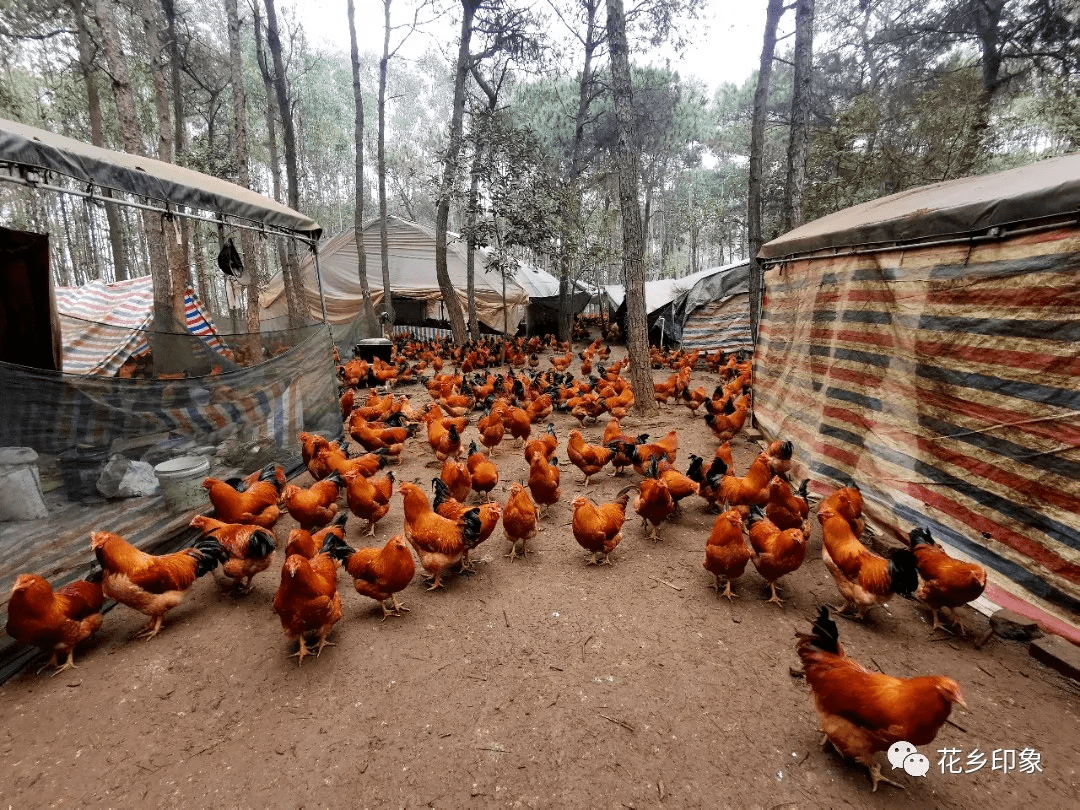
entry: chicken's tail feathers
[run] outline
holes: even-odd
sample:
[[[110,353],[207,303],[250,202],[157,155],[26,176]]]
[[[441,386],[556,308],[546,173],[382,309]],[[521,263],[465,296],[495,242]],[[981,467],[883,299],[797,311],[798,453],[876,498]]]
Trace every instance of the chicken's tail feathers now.
[[[921,544],[928,545],[936,545],[928,528],[920,526],[911,530],[908,537],[908,546],[912,549]]]
[[[335,535],[331,534],[326,537],[319,553],[327,553],[344,564],[355,551],[343,539],[339,538]]]
[[[482,528],[480,513],[480,507],[475,507],[465,512],[462,518],[462,534],[465,547],[471,549],[479,545]]]
[[[917,564],[917,559],[911,549],[901,548],[892,554],[888,565],[892,590],[896,593],[903,595],[909,595],[915,592],[919,586]]]
[[[248,545],[248,556],[252,559],[263,559],[273,554],[276,549],[276,545],[274,537],[270,532],[264,529],[259,529],[252,533]]]
[[[210,572],[219,565],[225,563],[229,557],[229,553],[217,539],[211,538],[202,538],[186,551],[197,560],[196,577],[201,577]]]
[[[759,505],[753,504],[749,506],[749,525],[752,525],[762,520],[766,520],[766,515],[763,509]]]
[[[805,501],[808,501],[808,485],[811,479],[804,479],[800,484],[798,488],[797,492],[800,498]]]
[[[836,655],[844,655],[840,645],[838,628],[835,622],[831,619],[828,606],[821,605],[810,634],[797,633],[797,649],[801,654],[809,648]]]
[[[98,584],[102,583],[104,576],[104,569],[98,565],[93,565],[90,571],[84,579],[88,583]]]

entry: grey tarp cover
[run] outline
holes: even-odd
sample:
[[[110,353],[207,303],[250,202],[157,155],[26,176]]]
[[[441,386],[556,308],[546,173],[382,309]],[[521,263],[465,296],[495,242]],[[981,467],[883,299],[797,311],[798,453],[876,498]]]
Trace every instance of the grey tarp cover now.
[[[848,208],[806,224],[764,245],[759,254],[762,259],[791,257],[823,249],[891,244],[914,240],[922,241],[977,233],[991,228],[1080,212],[1080,152],[993,174],[963,178],[912,189]]]
[[[232,183],[172,164],[145,157],[101,148],[23,124],[0,119],[0,162],[62,174],[83,183],[135,195],[173,206],[184,206],[240,219],[317,240],[322,230],[315,221],[263,195]]]
[[[659,343],[663,333],[663,341],[669,345],[682,341],[682,332],[687,318],[694,309],[709,301],[741,292],[748,292],[748,262],[738,262],[731,265],[708,268],[677,279],[662,279],[645,282],[645,298],[647,321],[651,341]],[[615,317],[621,328],[625,330],[626,301],[624,290]],[[607,294],[613,301],[619,293],[609,285],[606,289]],[[661,316],[664,320],[662,330],[658,322]]]

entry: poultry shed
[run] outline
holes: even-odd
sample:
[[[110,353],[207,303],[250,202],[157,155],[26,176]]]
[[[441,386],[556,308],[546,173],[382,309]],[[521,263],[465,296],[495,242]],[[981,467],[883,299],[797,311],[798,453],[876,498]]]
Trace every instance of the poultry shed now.
[[[768,242],[759,253],[766,267],[754,372],[754,417],[767,435],[792,439],[798,458],[811,460],[796,476],[811,478],[818,494],[855,482],[862,490],[870,520],[896,540],[916,525],[926,525],[957,555],[985,566],[990,573],[989,600],[1073,634],[1080,623],[1080,368],[1076,339],[1080,331],[1080,153],[995,174],[964,178],[909,190],[831,214]]]

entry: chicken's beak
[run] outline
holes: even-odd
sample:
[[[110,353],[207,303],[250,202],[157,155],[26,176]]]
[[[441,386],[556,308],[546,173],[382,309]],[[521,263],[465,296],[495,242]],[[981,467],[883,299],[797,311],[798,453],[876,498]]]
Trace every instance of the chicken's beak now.
[[[970,711],[966,703],[962,697],[957,697],[957,701],[958,706],[962,708],[965,711]]]

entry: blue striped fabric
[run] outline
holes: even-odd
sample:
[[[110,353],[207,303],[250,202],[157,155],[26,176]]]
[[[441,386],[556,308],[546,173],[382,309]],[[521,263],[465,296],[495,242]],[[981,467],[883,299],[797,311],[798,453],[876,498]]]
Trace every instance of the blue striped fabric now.
[[[1080,230],[1068,228],[975,246],[918,247],[873,254],[793,259],[768,269],[755,371],[755,416],[768,435],[793,440],[803,470],[820,494],[855,481],[862,489],[870,518],[900,539],[915,525],[924,525],[953,549],[987,567],[993,584],[1074,625],[1080,625],[1080,364],[1075,342],[1080,315]]]

